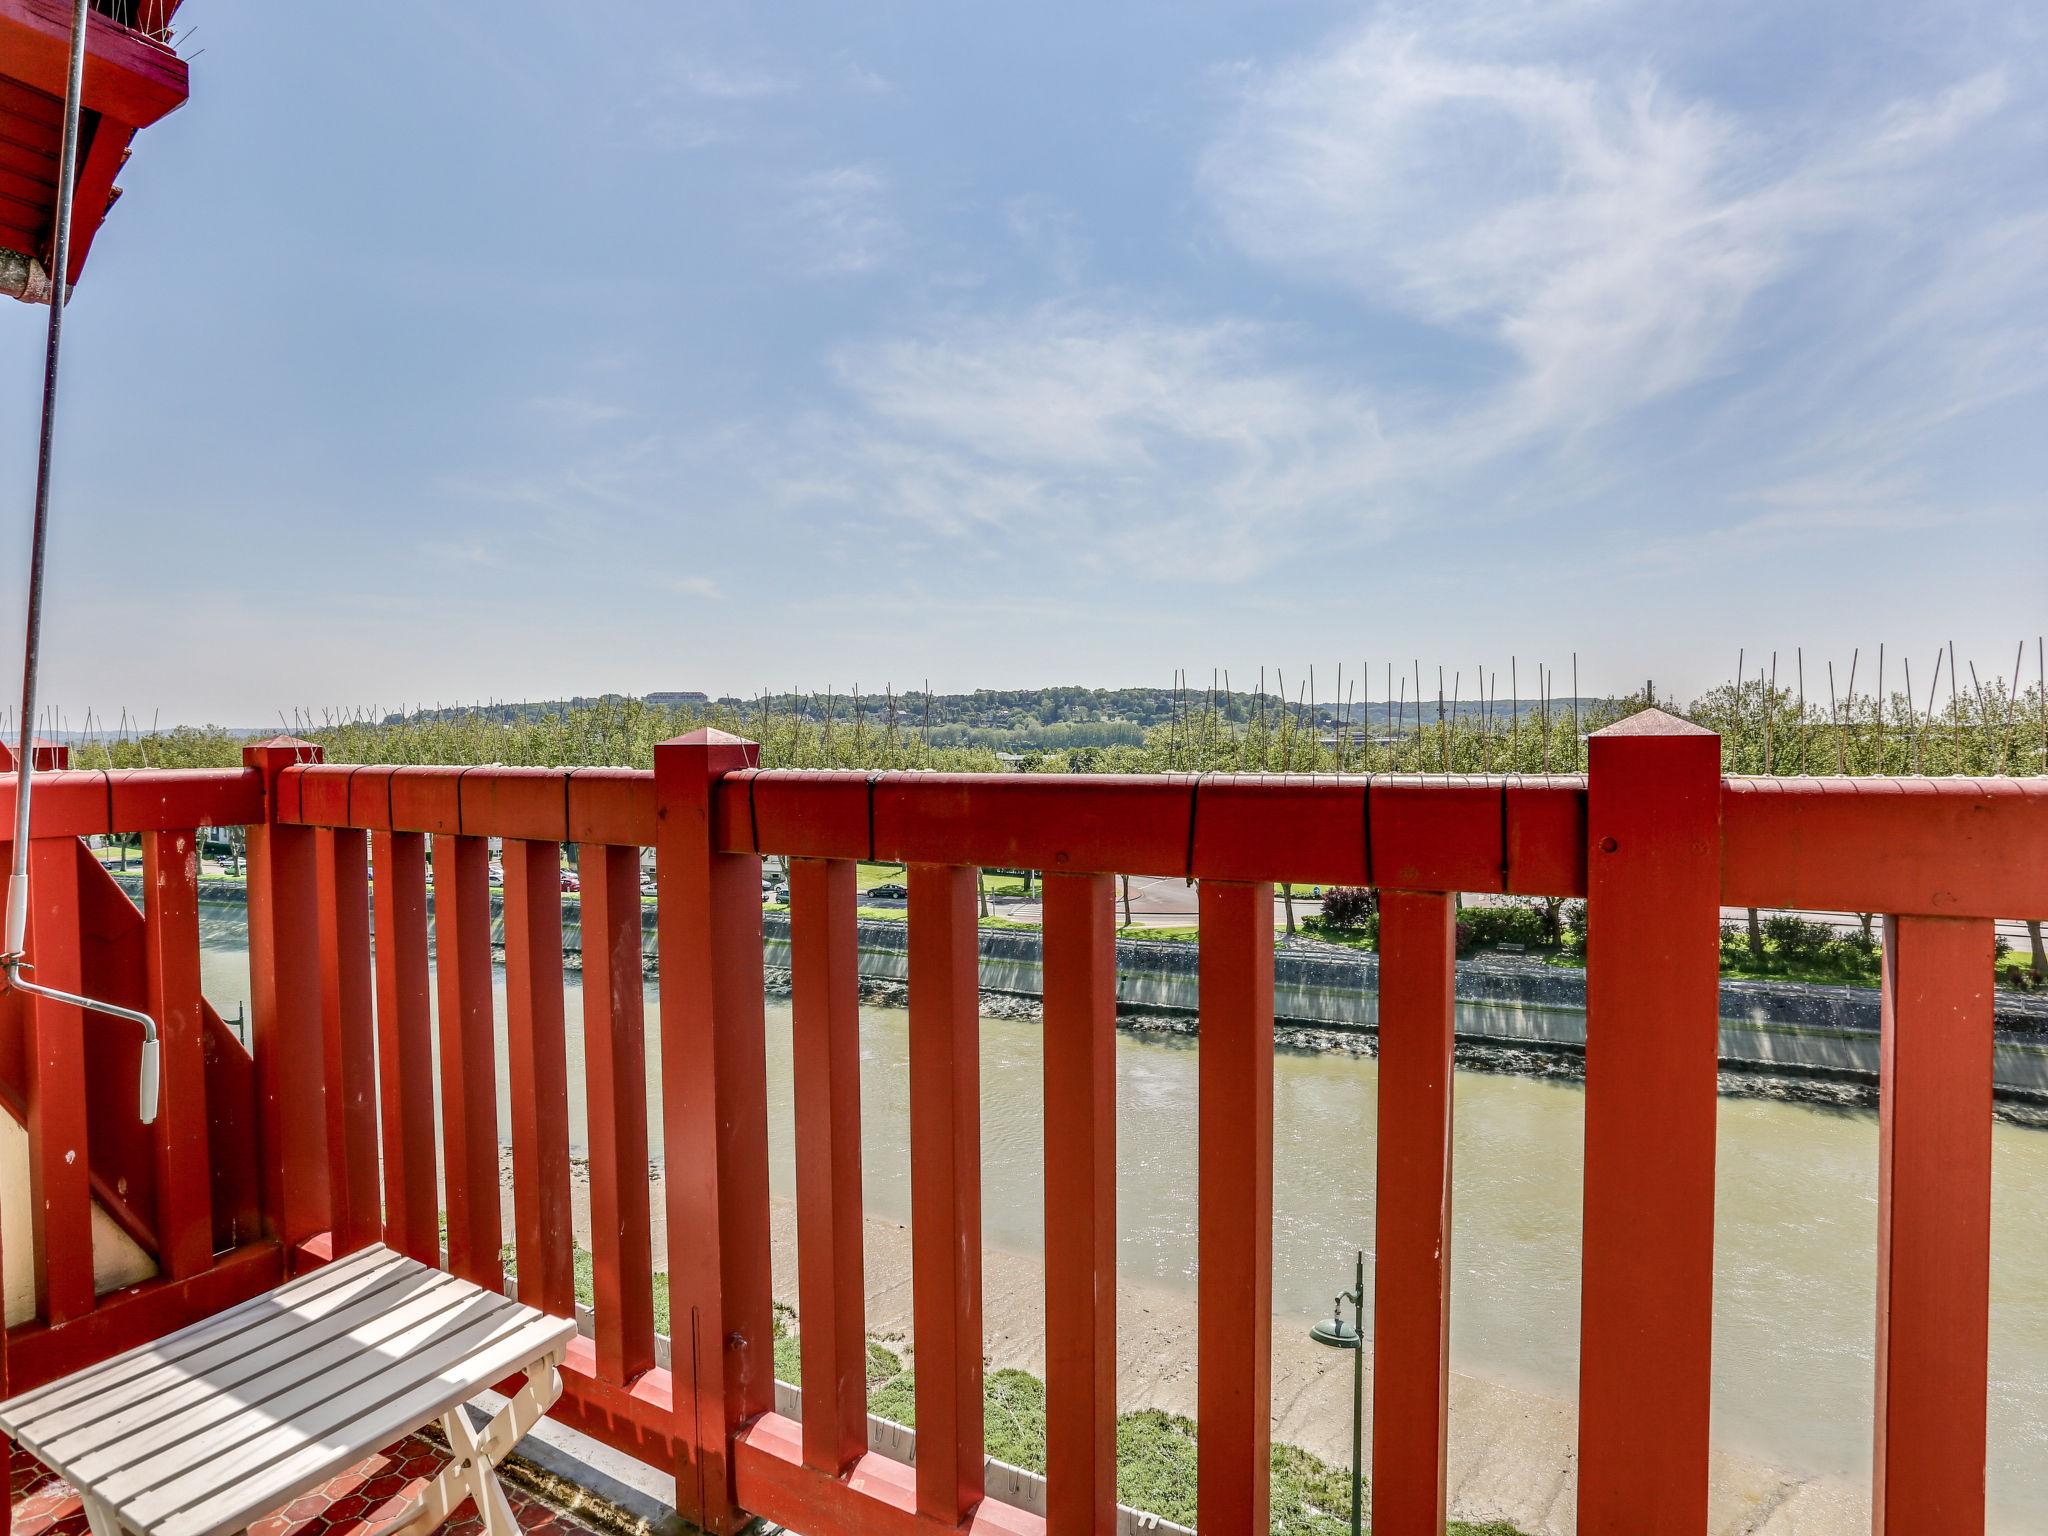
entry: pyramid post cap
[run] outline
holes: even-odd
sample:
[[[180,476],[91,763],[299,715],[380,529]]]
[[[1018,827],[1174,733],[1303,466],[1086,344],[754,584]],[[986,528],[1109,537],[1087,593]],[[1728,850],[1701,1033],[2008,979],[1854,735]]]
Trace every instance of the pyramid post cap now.
[[[1659,736],[1713,736],[1717,733],[1656,707],[1649,707],[1590,734],[1592,738]]]
[[[758,745],[747,738],[712,727],[703,727],[684,735],[666,740],[660,744],[666,746],[719,746],[750,747]]]

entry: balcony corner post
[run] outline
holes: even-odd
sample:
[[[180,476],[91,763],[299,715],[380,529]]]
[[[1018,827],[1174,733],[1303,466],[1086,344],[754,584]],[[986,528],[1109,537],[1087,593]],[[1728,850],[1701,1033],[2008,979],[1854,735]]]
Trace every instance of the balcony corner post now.
[[[1707,1527],[1719,1026],[1720,740],[1714,733],[1650,708],[1590,738],[1588,805],[1588,980],[1578,1530],[1585,1536],[1699,1536]]]
[[[243,763],[262,773],[265,821],[247,828],[249,945],[251,982],[251,1047],[256,1076],[261,1202],[266,1229],[283,1244],[288,1270],[304,1268],[306,1243],[330,1229],[329,1150],[327,1136],[315,838],[312,830],[285,819],[297,782],[285,770],[323,760],[319,745],[280,735],[244,747]]]
[[[675,1434],[684,1462],[676,1468],[679,1509],[714,1534],[738,1531],[749,1519],[737,1505],[733,1440],[747,1423],[774,1406],[760,863],[758,854],[719,851],[714,812],[721,777],[758,766],[758,745],[708,728],[656,746],[654,754],[658,912],[659,1015]]]

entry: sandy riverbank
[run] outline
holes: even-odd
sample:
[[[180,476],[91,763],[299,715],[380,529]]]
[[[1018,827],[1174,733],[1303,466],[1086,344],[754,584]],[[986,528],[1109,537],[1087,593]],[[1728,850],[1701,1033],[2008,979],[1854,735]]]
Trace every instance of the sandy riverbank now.
[[[1532,1536],[1574,1536],[1575,1412],[1569,1403],[1479,1377],[1454,1372],[1450,1406],[1449,1486],[1452,1514],[1468,1520],[1508,1519]],[[1797,1478],[1735,1454],[1717,1451],[1713,1457],[1710,1531],[1716,1536],[1860,1536],[1869,1529],[1868,1492],[1834,1480]],[[1120,1410],[1152,1407],[1194,1416],[1196,1299],[1176,1289],[1123,1282],[1118,1287],[1118,1389]],[[1309,1341],[1302,1318],[1279,1314],[1273,1324],[1273,1435],[1339,1463],[1349,1460],[1350,1360]],[[990,1365],[1044,1373],[1043,1268],[1037,1256],[987,1250],[983,1267],[985,1349]],[[868,1330],[913,1354],[909,1229],[902,1223],[870,1217],[865,1236]],[[793,1201],[777,1199],[773,1211],[774,1275],[778,1300],[796,1303],[796,1245]],[[586,1165],[578,1161],[571,1184],[576,1240],[588,1246],[590,1215]],[[654,1262],[666,1268],[667,1236],[661,1173],[652,1167]],[[511,1230],[509,1158],[505,1174],[505,1229]]]

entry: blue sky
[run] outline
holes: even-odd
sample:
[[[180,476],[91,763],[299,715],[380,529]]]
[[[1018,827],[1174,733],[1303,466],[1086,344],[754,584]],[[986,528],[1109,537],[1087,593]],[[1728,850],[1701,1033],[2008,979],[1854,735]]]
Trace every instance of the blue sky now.
[[[1579,655],[1586,688],[1706,685],[1763,652],[1931,654],[1944,639],[1995,672],[2048,621],[2048,101],[2042,13],[2025,5],[1587,3],[607,6],[414,0],[343,8],[190,0],[193,101],[143,137],[70,314],[45,693],[66,709],[261,724],[282,710],[620,690],[1166,683],[1173,668],[1328,672],[1394,656],[1466,669]],[[17,632],[43,315],[0,306],[0,622]]]

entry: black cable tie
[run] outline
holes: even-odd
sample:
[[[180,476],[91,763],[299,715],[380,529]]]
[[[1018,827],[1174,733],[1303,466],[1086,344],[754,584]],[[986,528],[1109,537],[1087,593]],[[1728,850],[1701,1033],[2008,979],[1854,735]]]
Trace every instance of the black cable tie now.
[[[875,862],[875,791],[878,780],[883,776],[879,773],[871,772],[866,776],[868,845],[868,862]]]

